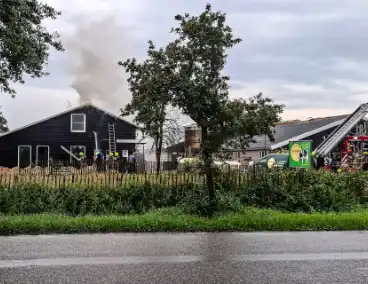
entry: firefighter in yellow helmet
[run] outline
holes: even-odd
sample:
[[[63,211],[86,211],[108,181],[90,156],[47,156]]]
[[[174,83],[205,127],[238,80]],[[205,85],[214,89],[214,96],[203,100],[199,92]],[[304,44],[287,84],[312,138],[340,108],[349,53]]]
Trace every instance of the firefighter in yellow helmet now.
[[[85,156],[83,152],[79,152],[79,154],[80,162],[83,163],[85,162]]]
[[[119,152],[116,151],[114,154],[114,158],[115,162],[114,160],[115,166],[114,164],[115,169],[119,172],[121,171],[121,160],[119,156]]]

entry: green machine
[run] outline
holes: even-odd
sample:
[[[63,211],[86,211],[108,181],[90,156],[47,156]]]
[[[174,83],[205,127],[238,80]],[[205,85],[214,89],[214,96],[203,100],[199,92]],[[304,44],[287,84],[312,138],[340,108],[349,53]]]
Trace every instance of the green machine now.
[[[289,144],[289,167],[294,168],[298,168],[311,169],[313,164],[312,157],[312,141],[310,140],[301,140],[299,141],[290,141]]]

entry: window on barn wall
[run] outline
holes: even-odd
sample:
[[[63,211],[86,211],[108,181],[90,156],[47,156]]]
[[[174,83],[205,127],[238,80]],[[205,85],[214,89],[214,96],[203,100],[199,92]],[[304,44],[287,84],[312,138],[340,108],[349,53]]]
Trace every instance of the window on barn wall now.
[[[31,145],[19,145],[18,148],[18,167],[21,168],[26,168],[32,165],[32,149]]]
[[[265,157],[268,153],[268,151],[267,150],[264,150],[260,151],[260,158],[261,158]]]
[[[70,152],[79,158],[80,157],[80,153],[83,153],[84,156],[86,156],[86,147],[83,145],[72,145],[74,146],[70,146]],[[70,159],[71,163],[73,160],[73,159],[71,156]]]
[[[71,132],[85,132],[86,130],[86,115],[84,114],[79,113],[77,114],[71,114]]]

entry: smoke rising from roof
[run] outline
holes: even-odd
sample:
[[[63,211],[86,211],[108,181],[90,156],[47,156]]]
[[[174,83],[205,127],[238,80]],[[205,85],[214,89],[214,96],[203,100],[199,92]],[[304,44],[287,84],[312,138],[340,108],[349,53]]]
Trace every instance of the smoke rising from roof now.
[[[84,22],[80,19],[75,20],[75,31],[73,35],[66,38],[64,42],[67,57],[67,72],[72,78],[71,87],[75,89],[79,96],[79,101],[81,104],[88,103],[95,103],[109,110],[116,112],[130,101],[131,97],[126,80],[126,75],[123,68],[118,66],[118,60],[124,61],[129,55],[132,44],[126,28],[119,26],[116,22],[114,15],[106,15],[103,19],[92,22]]]

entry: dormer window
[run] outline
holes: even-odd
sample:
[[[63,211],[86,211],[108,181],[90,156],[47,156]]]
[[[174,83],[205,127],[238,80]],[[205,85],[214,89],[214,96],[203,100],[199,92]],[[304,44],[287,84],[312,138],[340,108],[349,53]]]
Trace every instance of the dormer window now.
[[[71,132],[86,132],[86,115],[81,113],[73,113],[75,114],[71,114]]]

